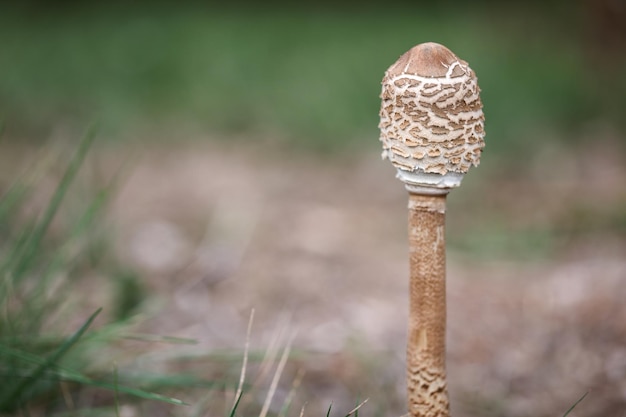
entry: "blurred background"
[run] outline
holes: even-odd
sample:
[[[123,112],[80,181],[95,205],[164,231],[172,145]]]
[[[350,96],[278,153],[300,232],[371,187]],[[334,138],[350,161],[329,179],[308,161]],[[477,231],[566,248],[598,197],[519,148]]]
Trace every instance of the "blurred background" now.
[[[478,76],[486,119],[486,146],[481,163],[448,198],[449,385],[454,416],[562,416],[584,393],[589,393],[569,416],[626,416],[626,65],[626,2],[622,0],[426,2],[233,2],[99,2],[27,0],[0,5],[0,152],[2,304],[0,364],[6,376],[0,390],[0,411],[10,415],[79,415],[83,412],[130,416],[229,414],[237,386],[250,314],[254,308],[247,382],[238,414],[264,414],[297,415],[305,403],[305,415],[344,415],[367,397],[360,414],[395,416],[404,415],[404,353],[407,313],[406,193],[389,163],[381,161],[377,130],[380,84],[385,69],[414,44],[431,41],[443,44],[469,63]],[[105,307],[92,326],[94,334],[81,340],[57,365],[36,371],[54,349],[48,338],[73,334],[98,307]],[[184,399],[190,406],[169,405],[149,396],[113,388],[118,384]],[[63,373],[61,364],[109,388]],[[98,125],[94,145],[82,138],[93,124]],[[10,381],[39,381],[14,392]],[[26,333],[37,341],[23,342]]]

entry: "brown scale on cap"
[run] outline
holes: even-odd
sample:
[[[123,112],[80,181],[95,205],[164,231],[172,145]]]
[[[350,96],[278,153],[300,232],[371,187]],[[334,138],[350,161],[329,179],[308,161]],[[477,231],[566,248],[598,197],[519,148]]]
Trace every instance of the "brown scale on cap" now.
[[[380,119],[381,141],[383,145],[383,157],[389,159],[399,170],[444,175],[449,172],[466,173],[470,166],[479,164],[481,152],[484,146],[484,119],[476,76],[465,61],[460,59],[444,46],[434,43],[424,43],[414,47],[404,54],[386,71],[382,84]]]

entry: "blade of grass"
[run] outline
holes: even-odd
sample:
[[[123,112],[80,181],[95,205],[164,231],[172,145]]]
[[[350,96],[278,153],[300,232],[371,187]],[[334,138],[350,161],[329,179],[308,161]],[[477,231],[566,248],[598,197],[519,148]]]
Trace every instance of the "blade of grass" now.
[[[238,387],[235,396],[235,402],[233,406],[234,409],[239,402],[242,394],[244,384],[249,352],[251,330],[253,322],[255,310],[253,308],[250,314],[249,321],[247,329],[243,360],[240,376]]]
[[[588,394],[590,392],[586,392],[583,396],[576,401],[566,412],[563,417],[567,417],[574,409],[579,403],[581,403]]]
[[[3,255],[2,265],[0,265],[0,277],[2,277],[2,285],[5,287],[12,287],[14,283],[13,276],[11,273],[12,266],[21,255],[28,243],[36,226],[33,222],[28,222],[22,226],[20,232],[12,239],[13,241],[4,256]],[[4,296],[2,305],[6,305],[5,300],[10,296],[3,291],[0,295]]]
[[[330,413],[332,408],[332,402],[331,402],[327,411],[326,416],[326,417],[330,417]]]
[[[71,376],[62,374],[61,377],[66,377],[67,380],[99,388],[101,388],[113,391],[117,390],[120,393],[134,396],[134,397],[163,402],[175,405],[190,405],[183,401],[175,398],[169,397],[159,394],[150,392],[135,388],[94,380],[88,378],[81,375],[75,375]]]
[[[107,187],[99,190],[86,209],[74,226],[71,234],[75,236],[83,236],[86,230],[94,223],[96,218],[101,218],[102,214],[107,203],[110,201],[111,193]]]
[[[243,391],[241,391],[237,397],[236,396],[235,402],[229,414],[229,417],[234,417],[240,402],[243,395]]]
[[[133,382],[133,385],[140,386],[145,390],[156,390],[168,388],[204,388],[215,389],[218,387],[222,386],[221,381],[215,381],[202,379],[194,375],[184,374],[147,375],[143,373],[141,375],[127,376],[128,380]]]
[[[289,319],[284,315],[279,321],[273,336],[270,340],[268,347],[265,351],[257,377],[252,386],[258,386],[259,384],[271,370],[280,350],[280,343],[283,339],[283,335],[287,330],[289,326]]]
[[[364,404],[368,402],[369,398],[367,399],[366,399],[360,403],[353,409],[347,413],[345,417],[348,417],[352,415],[353,414],[356,416],[354,417],[358,417],[358,412],[359,410]]]
[[[76,344],[102,310],[101,307],[90,316],[80,329],[69,338],[52,354],[27,377],[23,379],[12,388],[4,392],[0,399],[0,410],[4,410],[7,405],[16,399],[19,399],[26,390],[37,384],[38,380],[45,372],[51,368],[68,352],[70,348]]]
[[[295,334],[292,334],[287,343],[277,367],[269,389],[265,402],[261,411],[258,417],[266,417],[272,400],[276,390],[278,383],[283,371],[285,366],[291,350],[291,346],[295,338]]]
[[[300,368],[297,373],[291,388],[278,415],[278,417],[285,417],[290,407],[294,397],[304,377],[305,371],[303,368]]]
[[[182,401],[174,398],[168,397],[142,390],[128,387],[123,385],[94,380],[69,369],[57,366],[52,369],[55,372],[50,376],[55,379],[59,379],[63,381],[70,382],[111,390],[116,390],[122,394],[131,395],[140,398],[151,400],[155,400],[177,405],[187,405]],[[48,360],[39,356],[13,349],[0,345],[0,353],[17,358],[24,362],[35,364],[41,366]],[[42,379],[48,378],[45,374],[39,378]]]
[[[118,337],[121,339],[139,341],[157,343],[179,344],[190,345],[195,345],[199,343],[196,339],[184,338],[172,336],[153,335],[149,334],[135,333],[130,334],[123,334]]]
[[[22,202],[27,194],[28,189],[29,188],[20,183],[15,183],[9,187],[9,188],[2,196],[0,200],[0,219],[4,219],[10,215],[13,210]]]
[[[14,278],[17,279],[26,271],[31,260],[36,253],[42,240],[59,208],[71,184],[74,180],[95,138],[96,130],[94,127],[90,127],[81,141],[76,152],[70,161],[57,187],[40,220],[35,227],[30,236],[26,245],[16,259],[11,269]]]
[[[23,308],[27,306],[32,310],[27,314],[32,323],[42,323],[44,316],[55,310],[63,296],[55,296],[49,290],[54,287],[54,294],[62,294],[69,293],[73,284],[70,273],[66,280],[53,282],[62,270],[71,271],[83,258],[85,249],[75,250],[87,245],[89,233],[97,218],[102,215],[103,209],[110,197],[108,190],[100,190],[95,198],[91,200],[87,207],[74,224],[71,232],[66,241],[54,250],[50,250],[51,254],[46,259],[42,270],[38,270],[39,275],[36,286],[28,293],[28,302]]]

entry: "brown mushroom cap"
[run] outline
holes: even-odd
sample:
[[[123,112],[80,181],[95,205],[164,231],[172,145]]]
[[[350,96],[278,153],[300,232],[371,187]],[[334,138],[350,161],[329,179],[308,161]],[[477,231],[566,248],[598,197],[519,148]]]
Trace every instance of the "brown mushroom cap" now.
[[[391,76],[396,76],[404,74],[410,74],[430,78],[445,77],[448,69],[454,62],[462,62],[466,65],[468,64],[456,57],[448,48],[436,43],[430,42],[415,46],[405,53],[387,70],[386,75]],[[455,68],[456,72],[452,76],[460,76],[464,74],[459,68]]]
[[[444,46],[434,43],[424,43],[414,47],[400,57],[386,72],[382,82],[380,121],[379,127],[381,131],[380,139],[383,145],[383,157],[388,158],[399,171],[401,179],[405,180],[407,173],[424,173],[444,176],[449,173],[456,173],[459,178],[473,165],[478,166],[484,143],[484,119],[476,76],[465,61],[460,59]],[[451,186],[458,186],[459,180]],[[414,183],[420,183],[418,178]]]

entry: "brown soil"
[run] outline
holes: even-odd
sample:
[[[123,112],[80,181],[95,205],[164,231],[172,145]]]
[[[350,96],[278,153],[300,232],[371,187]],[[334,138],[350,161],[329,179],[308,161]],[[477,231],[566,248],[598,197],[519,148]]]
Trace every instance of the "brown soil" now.
[[[255,310],[250,349],[266,356],[262,363],[252,356],[247,380],[256,384],[248,390],[239,415],[258,415],[282,349],[294,334],[292,355],[281,378],[270,411],[278,414],[295,380],[301,380],[288,415],[297,415],[305,403],[307,416],[322,416],[332,402],[334,415],[345,414],[361,399],[371,399],[360,411],[363,415],[401,416],[406,412],[404,366],[408,302],[407,195],[389,163],[381,162],[377,149],[348,156],[318,157],[245,145],[209,142],[181,147],[146,147],[132,152],[109,149],[96,152],[91,171],[108,178],[130,157],[127,173],[109,214],[117,253],[122,261],[139,271],[153,297],[139,332],[196,339],[197,345],[148,344],[134,350],[150,372],[168,371],[164,357],[205,378],[231,380],[226,396],[195,389],[181,395],[186,401],[225,416],[236,386],[250,310]],[[500,416],[560,416],[587,391],[588,395],[570,416],[623,416],[626,409],[626,240],[626,165],[620,152],[606,143],[583,152],[548,146],[530,161],[504,162],[488,158],[448,197],[448,375],[454,417]],[[234,362],[220,361],[206,356],[221,349],[235,353]],[[191,415],[195,407],[171,410],[169,415]],[[138,415],[138,409],[123,408],[123,415]]]
[[[321,415],[332,402],[337,413],[347,413],[359,398],[371,398],[361,412],[367,415],[404,415],[404,353],[407,319],[407,291],[406,194],[389,164],[381,162],[376,150],[349,157],[320,158],[281,152],[273,154],[239,146],[211,144],[183,148],[143,150],[117,199],[113,212],[120,257],[141,271],[160,300],[158,314],[146,324],[152,333],[197,339],[199,344],[188,349],[194,354],[220,348],[243,349],[250,310],[256,311],[251,341],[253,349],[264,350],[276,343],[284,346],[292,330],[296,334],[294,346],[303,353],[288,364],[275,402],[279,408],[299,369],[306,371],[290,414],[295,414],[305,402],[310,416]],[[519,176],[495,164],[486,166],[484,174],[470,173],[464,185],[449,196],[448,237],[463,242],[465,232],[480,247],[482,233],[492,233],[492,219],[504,219],[500,240],[509,251],[477,251],[451,248],[448,253],[448,374],[454,416],[561,416],[585,391],[590,393],[571,416],[621,416],[626,405],[626,242],[623,229],[615,229],[588,218],[605,217],[625,206],[626,168],[610,148],[600,147],[590,154],[565,153],[547,147],[545,153],[528,162]],[[542,255],[529,257],[519,251],[517,231],[531,228],[557,230],[559,238]],[[581,207],[586,210],[582,220],[571,212]]]

